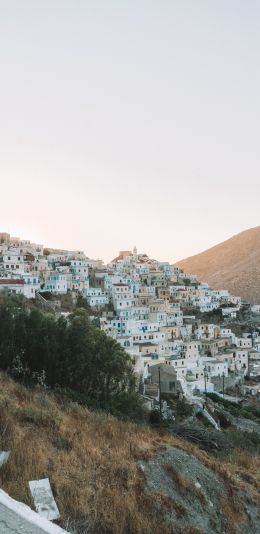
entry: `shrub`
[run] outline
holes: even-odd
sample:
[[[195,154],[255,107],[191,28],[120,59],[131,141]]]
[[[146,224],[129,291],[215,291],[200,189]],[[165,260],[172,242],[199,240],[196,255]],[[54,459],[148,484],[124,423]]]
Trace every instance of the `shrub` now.
[[[181,419],[191,416],[193,413],[193,406],[187,402],[183,399],[181,400],[177,400],[176,403],[176,413],[177,417]]]
[[[254,432],[243,432],[238,430],[231,427],[230,429],[226,431],[233,444],[233,446],[244,450],[250,451],[251,453],[255,453],[259,454],[260,452],[260,437],[258,433]]]
[[[149,415],[149,421],[151,425],[159,425],[161,423],[161,419],[159,410],[155,410],[155,409],[151,411]]]
[[[228,428],[232,425],[231,424],[230,422],[222,412],[216,411],[215,413],[219,419],[220,427],[226,429],[224,428]]]

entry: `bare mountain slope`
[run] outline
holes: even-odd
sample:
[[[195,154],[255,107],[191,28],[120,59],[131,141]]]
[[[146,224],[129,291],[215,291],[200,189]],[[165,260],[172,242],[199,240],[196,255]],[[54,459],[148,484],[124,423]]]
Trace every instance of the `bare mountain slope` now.
[[[187,272],[197,275],[199,280],[204,282],[208,282],[211,287],[217,289],[224,288],[229,289],[234,295],[239,295],[244,299],[253,303],[260,303],[260,226],[259,226],[240,233],[225,241],[201,253],[178,262],[177,265]]]

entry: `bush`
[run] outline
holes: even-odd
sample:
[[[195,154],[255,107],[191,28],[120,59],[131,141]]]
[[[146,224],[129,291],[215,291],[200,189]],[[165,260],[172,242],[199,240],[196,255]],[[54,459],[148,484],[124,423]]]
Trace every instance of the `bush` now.
[[[231,423],[230,422],[222,412],[216,411],[215,413],[217,416],[219,420],[220,427],[225,429],[230,427],[231,425]]]
[[[173,410],[174,414],[177,418],[177,419],[182,420],[186,418],[186,417],[190,417],[193,413],[193,406],[184,399],[181,399],[177,398],[175,394],[167,393],[162,393],[161,398],[166,401],[172,410]]]
[[[161,421],[160,413],[159,410],[155,410],[155,409],[151,411],[149,417],[149,421],[151,425],[160,425]]]
[[[234,447],[249,451],[252,453],[256,453],[259,454],[260,452],[260,437],[258,433],[254,432],[243,432],[236,429],[233,428],[233,427],[226,431],[232,442]]]
[[[193,413],[193,406],[185,401],[184,399],[180,400],[177,400],[176,403],[176,414],[179,419],[182,419],[191,416]]]
[[[224,398],[224,399],[213,393],[208,393],[208,397],[216,403],[221,404],[225,407],[226,410],[236,417],[241,417],[252,420],[253,421],[259,422],[260,420],[260,410],[258,407],[251,405],[243,406],[235,404],[233,404],[229,401]]]

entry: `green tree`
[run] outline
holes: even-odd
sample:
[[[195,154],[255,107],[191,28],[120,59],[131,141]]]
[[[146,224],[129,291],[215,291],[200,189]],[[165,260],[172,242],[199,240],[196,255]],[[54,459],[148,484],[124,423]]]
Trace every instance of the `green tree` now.
[[[16,378],[31,384],[43,377],[46,385],[51,388],[62,388],[71,392],[73,398],[97,407],[119,413],[127,414],[131,418],[138,412],[140,405],[136,392],[134,376],[130,357],[118,343],[95,326],[89,319],[89,315],[87,309],[79,308],[66,318],[56,318],[53,314],[45,313],[36,309],[28,309],[23,302],[18,302],[14,299],[6,299],[0,305],[0,368],[6,370]]]

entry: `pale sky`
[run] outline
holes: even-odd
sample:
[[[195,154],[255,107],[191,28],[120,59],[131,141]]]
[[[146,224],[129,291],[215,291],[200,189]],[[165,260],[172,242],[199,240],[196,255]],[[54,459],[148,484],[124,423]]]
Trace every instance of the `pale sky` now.
[[[260,187],[260,0],[0,0],[0,230],[55,247],[84,250],[88,256],[110,260],[122,249],[137,248],[155,258],[171,262],[199,252],[247,228],[259,225]]]

